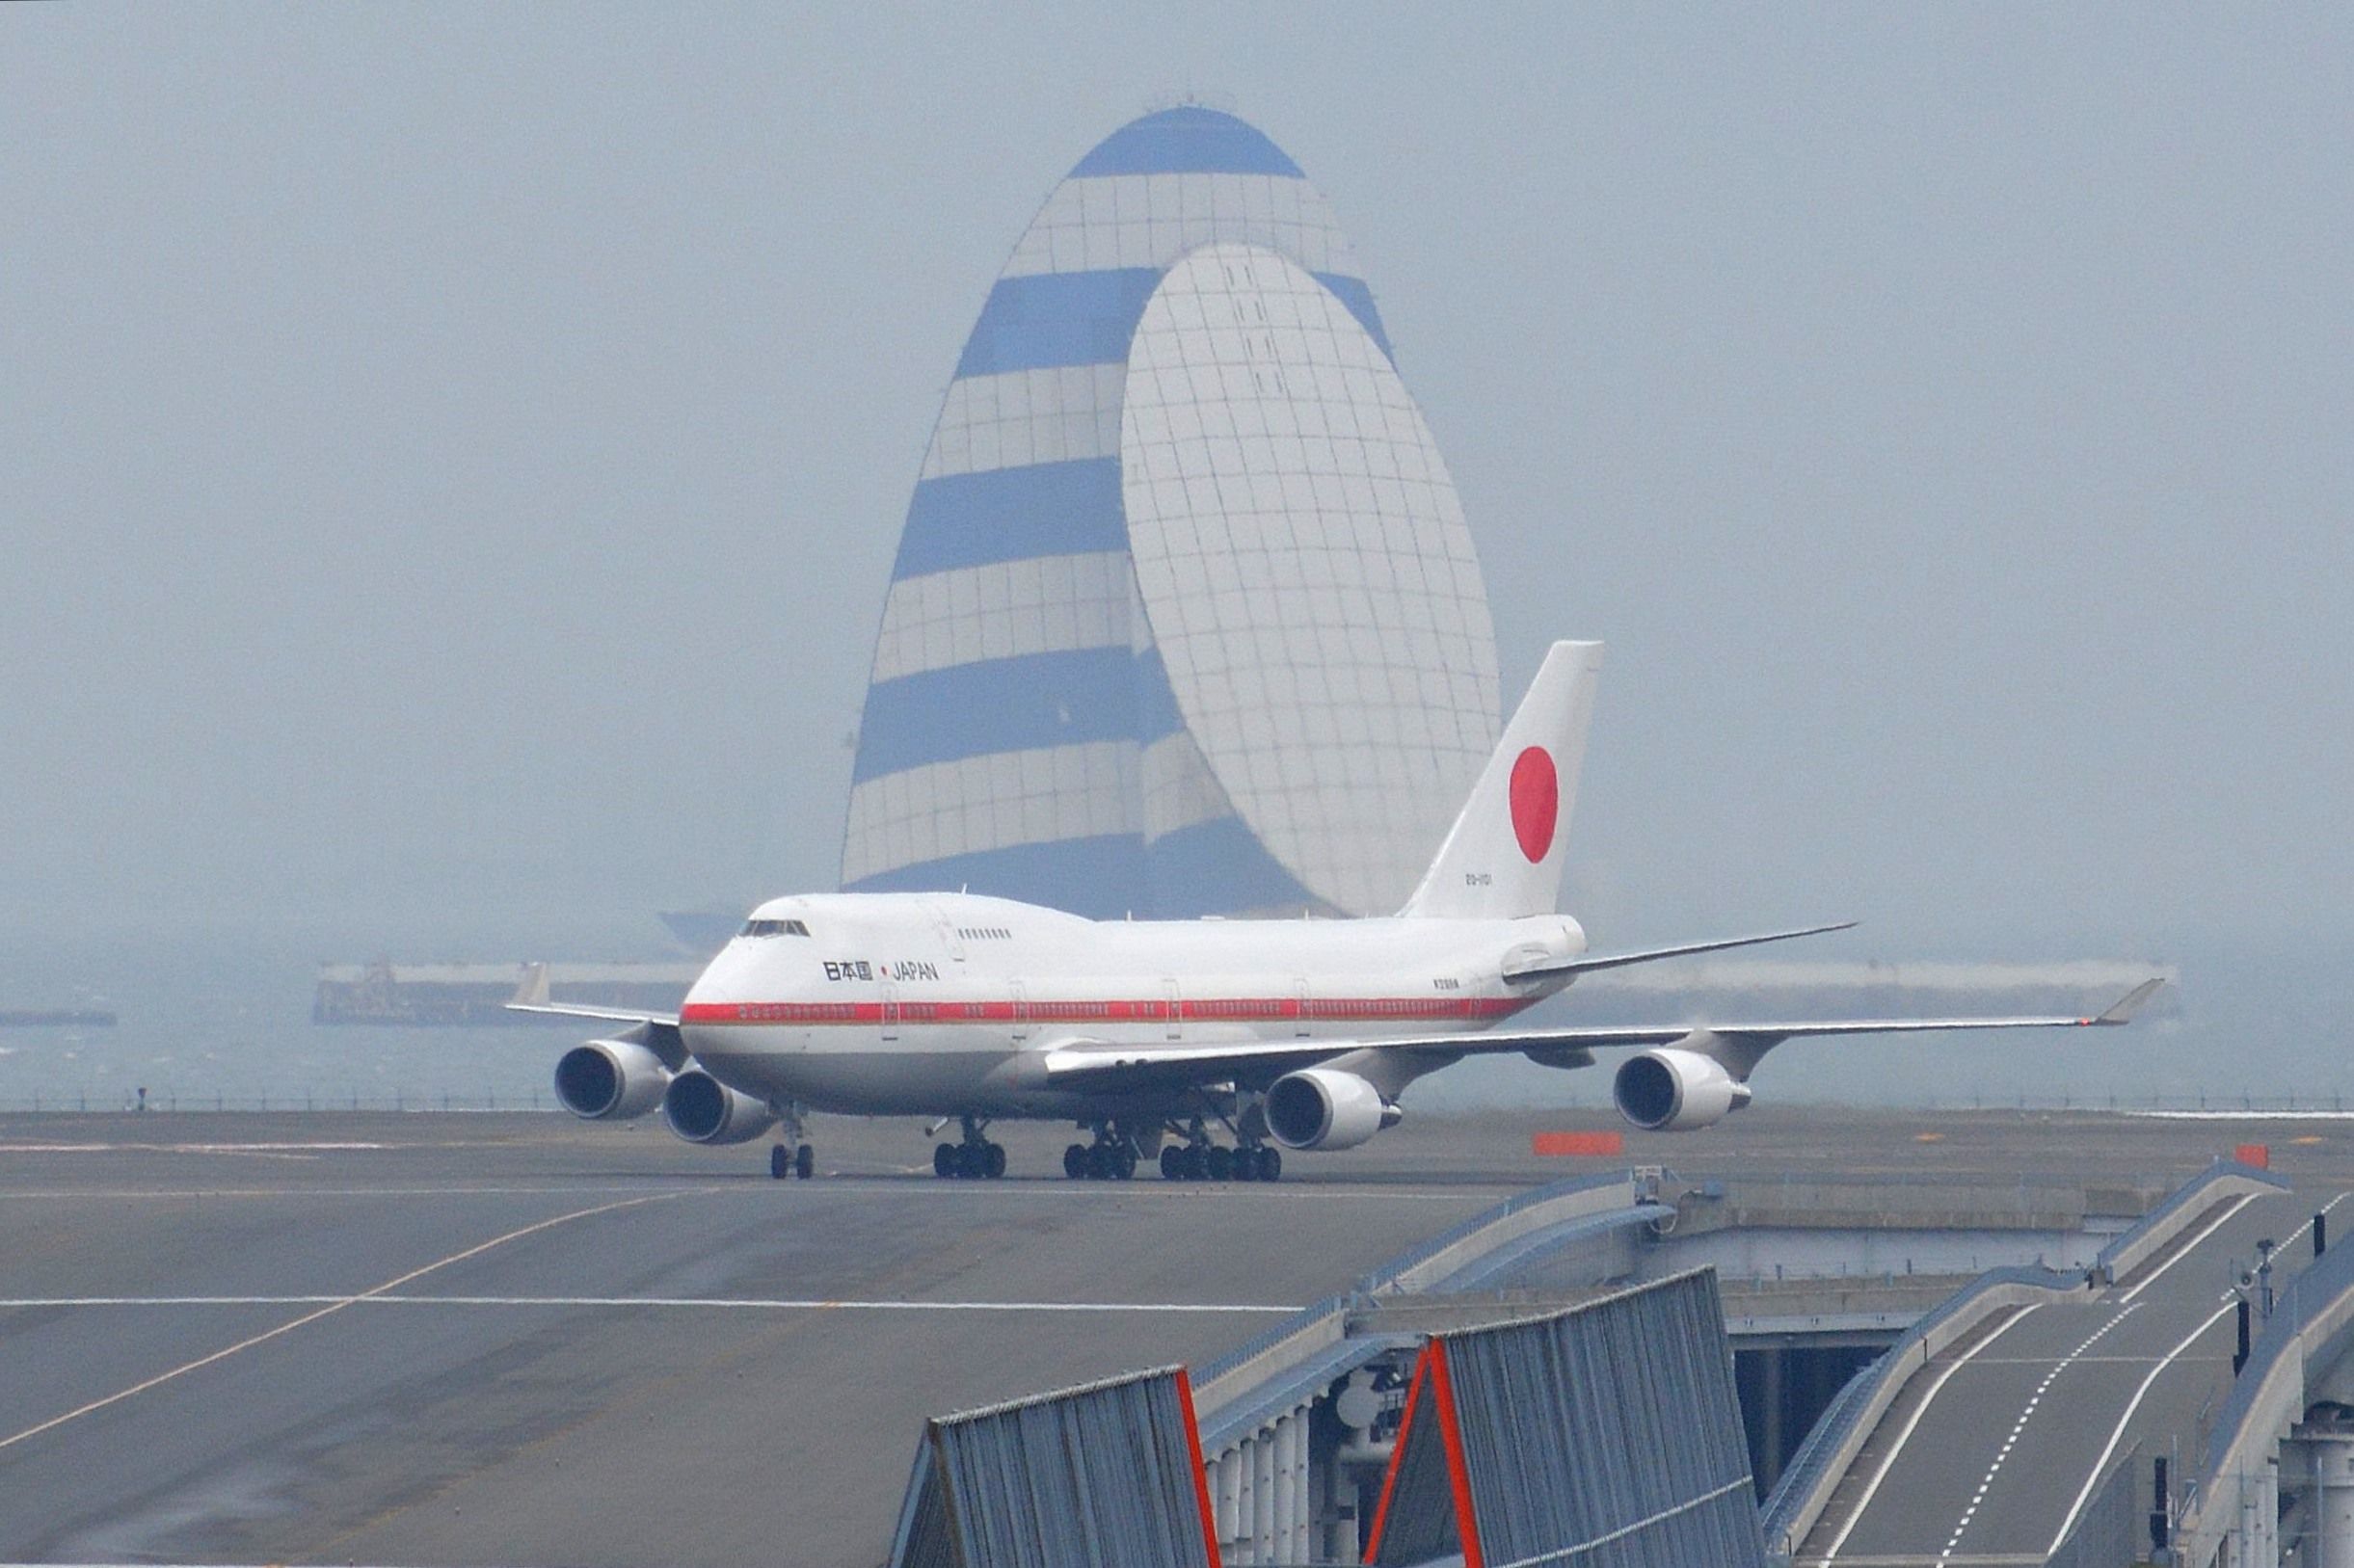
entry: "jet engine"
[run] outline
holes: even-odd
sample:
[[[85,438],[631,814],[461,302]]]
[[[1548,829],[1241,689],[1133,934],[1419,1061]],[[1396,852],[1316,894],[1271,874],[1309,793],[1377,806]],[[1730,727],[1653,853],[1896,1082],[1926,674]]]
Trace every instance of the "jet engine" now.
[[[1700,1052],[1670,1047],[1645,1050],[1625,1060],[1617,1071],[1612,1094],[1619,1112],[1630,1124],[1646,1130],[1685,1130],[1708,1127],[1750,1103],[1752,1094],[1747,1084],[1736,1081],[1720,1062]]]
[[[731,1145],[755,1139],[775,1124],[777,1117],[764,1103],[727,1086],[701,1070],[689,1069],[672,1079],[662,1099],[664,1118],[673,1133],[689,1142],[707,1145]]]
[[[589,1120],[636,1118],[652,1110],[661,1100],[673,1076],[655,1052],[642,1044],[625,1039],[599,1039],[575,1047],[558,1059],[553,1076],[556,1095],[562,1104],[575,1116]]]
[[[1264,1105],[1269,1133],[1279,1143],[1294,1150],[1345,1149],[1364,1143],[1378,1131],[1396,1123],[1402,1113],[1372,1083],[1351,1073],[1325,1068],[1308,1068],[1286,1075],[1270,1086]]]

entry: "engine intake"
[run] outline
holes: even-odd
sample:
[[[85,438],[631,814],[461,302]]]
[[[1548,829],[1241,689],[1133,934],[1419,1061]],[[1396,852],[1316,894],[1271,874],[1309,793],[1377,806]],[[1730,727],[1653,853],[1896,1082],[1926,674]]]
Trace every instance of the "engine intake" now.
[[[1402,1113],[1363,1077],[1335,1069],[1310,1068],[1288,1074],[1270,1086],[1264,1106],[1269,1132],[1278,1143],[1293,1150],[1344,1149],[1362,1144],[1382,1129],[1396,1124]]]
[[[1701,1052],[1669,1047],[1643,1051],[1622,1062],[1614,1077],[1613,1096],[1618,1110],[1628,1122],[1645,1130],[1686,1130],[1708,1127],[1750,1103],[1752,1094],[1747,1085],[1736,1081],[1722,1064]]]
[[[628,1119],[644,1115],[660,1103],[673,1076],[655,1053],[644,1045],[626,1039],[600,1039],[575,1047],[559,1058],[554,1071],[554,1089],[559,1102],[575,1116],[588,1120]]]
[[[672,1078],[662,1100],[663,1115],[671,1130],[682,1139],[703,1145],[731,1145],[755,1139],[776,1123],[777,1117],[764,1103],[727,1086],[699,1069],[690,1069]]]

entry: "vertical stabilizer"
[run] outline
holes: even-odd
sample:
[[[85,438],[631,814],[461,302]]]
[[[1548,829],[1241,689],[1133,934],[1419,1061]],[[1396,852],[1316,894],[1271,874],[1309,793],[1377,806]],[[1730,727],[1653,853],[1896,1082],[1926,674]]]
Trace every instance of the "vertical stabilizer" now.
[[[1555,912],[1570,824],[1602,657],[1602,643],[1555,642],[1425,877],[1400,913],[1414,917],[1511,918]]]

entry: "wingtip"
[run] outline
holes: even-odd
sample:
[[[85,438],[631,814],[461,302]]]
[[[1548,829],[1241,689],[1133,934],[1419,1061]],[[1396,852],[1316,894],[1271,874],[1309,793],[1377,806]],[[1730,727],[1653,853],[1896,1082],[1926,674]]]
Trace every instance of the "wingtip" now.
[[[550,1000],[548,964],[535,962],[524,964],[517,989],[506,1003],[507,1007],[519,1009],[546,1004]]]
[[[2160,975],[2142,982],[2103,1012],[2086,1022],[2099,1024],[2122,1024],[2127,1023],[2140,1008],[2166,981]]]

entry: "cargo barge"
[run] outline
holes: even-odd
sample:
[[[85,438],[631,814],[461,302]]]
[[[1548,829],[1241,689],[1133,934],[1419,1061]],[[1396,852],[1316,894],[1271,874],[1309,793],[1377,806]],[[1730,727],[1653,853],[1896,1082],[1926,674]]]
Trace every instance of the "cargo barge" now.
[[[310,1015],[314,1023],[427,1026],[510,1025],[567,1021],[506,1011],[530,966],[489,964],[395,964],[383,960],[367,964],[322,965]],[[550,1000],[585,1005],[662,1012],[674,1012],[702,969],[701,964],[556,963],[548,966]]]

